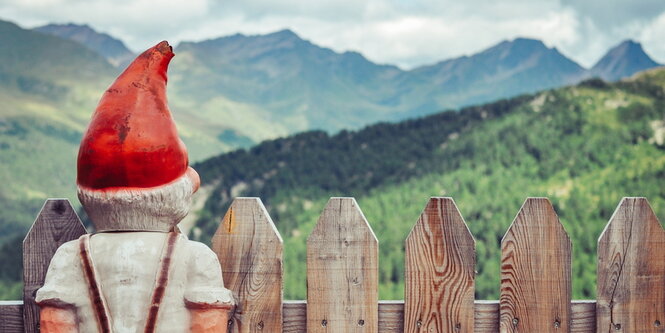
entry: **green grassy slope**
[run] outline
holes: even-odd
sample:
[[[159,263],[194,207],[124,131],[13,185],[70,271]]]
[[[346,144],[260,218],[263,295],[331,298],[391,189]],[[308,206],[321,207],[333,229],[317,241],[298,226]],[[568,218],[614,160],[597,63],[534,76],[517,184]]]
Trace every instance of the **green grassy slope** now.
[[[590,299],[595,295],[596,240],[622,196],[647,196],[661,221],[665,220],[665,155],[663,137],[665,129],[665,70],[653,70],[634,80],[610,84],[594,80],[578,85],[514,99],[398,124],[379,124],[357,132],[344,132],[334,137],[314,132],[262,144],[250,150],[230,153],[197,165],[206,184],[217,184],[200,215],[198,223],[203,240],[210,235],[233,194],[262,196],[285,241],[286,298],[305,298],[305,242],[329,196],[355,196],[380,240],[380,297],[386,299],[403,297],[403,241],[430,196],[453,196],[477,241],[478,261],[477,298],[494,298],[498,297],[500,240],[525,198],[529,196],[549,196],[573,242],[573,297]]]
[[[39,32],[24,29],[12,23],[0,20],[0,102],[0,183],[4,184],[0,190],[0,247],[9,239],[20,237],[26,232],[44,201],[47,197],[67,197],[77,206],[75,186],[76,158],[80,138],[101,95],[119,73],[121,69],[114,67],[103,57],[78,43]],[[191,160],[219,153],[238,146],[247,146],[253,143],[245,138],[210,121],[213,115],[195,115],[197,110],[191,112],[183,111],[176,106],[173,110],[181,135],[188,146]]]
[[[75,159],[81,134],[99,97],[99,92],[104,90],[117,71],[104,58],[76,43],[20,28],[12,23],[0,21],[0,38],[2,45],[0,52],[0,159],[0,181],[3,185],[0,189],[0,243],[2,268],[0,272],[0,298],[15,296],[21,290],[16,281],[20,279],[20,242],[47,197],[64,197],[75,198]]]
[[[66,197],[78,208],[75,185],[76,159],[80,139],[102,93],[113,81],[121,69],[112,66],[106,59],[78,43],[38,32],[24,29],[10,22],[0,20],[0,122],[0,239],[0,246],[3,250],[0,254],[0,298],[16,297],[17,282],[20,278],[20,255],[21,241],[45,200],[50,197]],[[179,126],[180,135],[189,147],[192,160],[227,150],[233,147],[250,145],[252,142],[230,130],[225,131],[210,120],[214,115],[202,116],[183,111],[176,106],[172,110]]]
[[[75,158],[81,134],[99,97],[99,91],[103,91],[116,70],[102,57],[76,43],[20,28],[8,22],[0,21],[0,33],[3,45],[0,55],[0,98],[3,102],[0,111],[0,182],[4,185],[0,189],[2,204],[0,219],[0,245],[7,239],[25,232],[45,198],[51,196],[74,197]]]

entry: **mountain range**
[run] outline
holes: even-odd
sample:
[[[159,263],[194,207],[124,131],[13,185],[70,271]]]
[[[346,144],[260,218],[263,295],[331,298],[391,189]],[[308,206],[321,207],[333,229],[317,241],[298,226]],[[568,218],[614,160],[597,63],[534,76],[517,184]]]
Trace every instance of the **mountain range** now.
[[[133,59],[136,55],[126,47],[123,42],[107,34],[98,32],[87,25],[79,25],[70,23],[68,24],[50,24],[32,29],[36,31],[53,35],[59,37],[77,42],[83,45],[106,58],[112,65],[123,68],[127,66]]]
[[[611,49],[590,69],[585,69],[553,48],[549,48],[538,40],[522,38],[502,42],[476,54],[451,59],[405,71],[395,66],[375,64],[356,52],[337,53],[302,39],[289,29],[269,34],[249,36],[240,34],[198,42],[182,42],[176,49],[179,59],[172,64],[173,102],[183,102],[182,109],[195,108],[202,113],[214,113],[237,124],[233,129],[219,134],[223,137],[237,137],[244,143],[309,129],[337,130],[360,127],[379,121],[397,121],[429,114],[438,110],[456,108],[575,83],[595,75],[611,82],[659,65],[646,54],[639,43],[628,40]],[[102,33],[95,34],[89,26],[50,24],[36,30],[78,41],[115,62],[115,54],[130,52],[121,41],[107,42],[111,37]],[[255,131],[260,126],[264,131]],[[102,45],[109,45],[106,51]]]
[[[193,161],[200,161],[238,147],[248,148],[260,142],[306,130],[321,129],[325,131],[300,134],[283,140],[271,141],[250,150],[239,150],[201,164],[207,202],[196,228],[210,228],[205,219],[217,212],[210,207],[217,199],[242,193],[283,199],[268,202],[276,218],[290,218],[278,209],[290,197],[304,198],[303,192],[319,199],[333,192],[337,195],[366,195],[370,188],[405,182],[425,167],[437,167],[442,161],[424,159],[434,150],[447,150],[453,142],[466,142],[466,146],[445,154],[444,162],[459,167],[483,163],[480,158],[468,159],[467,152],[480,147],[462,135],[473,129],[475,139],[482,138],[483,119],[496,116],[495,122],[505,121],[498,114],[482,113],[483,107],[452,111],[417,120],[405,120],[439,112],[444,109],[468,106],[574,83],[591,76],[594,69],[586,70],[557,51],[536,40],[520,38],[503,42],[479,53],[405,71],[395,66],[375,64],[356,52],[337,53],[302,39],[288,29],[267,35],[249,36],[239,34],[200,42],[184,42],[179,45],[169,73],[169,100],[180,134],[187,145]],[[98,45],[123,45],[121,41],[112,42],[89,27],[54,25],[28,30],[6,21],[0,21],[0,100],[0,183],[0,246],[24,233],[46,197],[69,197],[75,203],[75,162],[79,141],[98,99],[122,68],[114,53]],[[635,71],[655,65],[636,42],[609,53],[595,71],[610,78],[634,75]],[[604,108],[629,106],[633,102],[646,106],[654,97],[632,92],[622,83],[608,86],[601,81],[593,80],[568,93],[592,90],[591,100]],[[290,160],[310,161],[286,176],[314,182],[310,185],[301,183],[290,193],[282,182],[272,183],[260,178],[280,170],[279,157],[261,162],[271,148],[295,154]],[[339,138],[364,137],[373,133],[388,145],[378,149],[356,150],[366,142],[352,140],[335,149],[348,152],[329,162],[339,164],[339,169],[328,170],[321,164]],[[493,103],[492,110],[517,110],[527,98],[535,110],[546,109],[551,95],[540,95]],[[227,164],[257,175],[225,178],[213,172],[214,166],[236,158],[247,165]],[[584,108],[584,117],[594,116],[580,97],[560,105],[561,110]],[[650,139],[650,126],[639,122],[634,130],[644,134],[633,138]],[[323,182],[307,175],[308,170],[326,170]],[[414,155],[400,155],[399,148],[417,144]],[[336,185],[345,177],[366,187]],[[521,124],[530,126],[545,118],[528,116]],[[361,132],[354,131],[373,122],[400,122],[374,125]],[[563,134],[545,129],[538,134],[558,137]],[[269,183],[260,191],[253,191],[252,183]],[[422,135],[437,138],[445,134],[440,141],[423,141]],[[369,159],[375,167],[363,169],[361,163]],[[429,122],[435,127],[421,131],[419,126]],[[662,89],[657,85],[647,85],[639,89]],[[622,94],[630,95],[629,104],[619,98]],[[581,114],[566,111],[573,121]],[[327,133],[341,131],[333,141]],[[600,100],[606,96],[612,97],[605,106]],[[502,138],[497,124],[493,136]],[[569,150],[559,150],[558,155],[570,154]],[[620,126],[622,119],[607,125]],[[562,159],[566,172],[573,172]],[[213,187],[214,182],[228,187]],[[608,95],[604,89],[617,92]],[[496,158],[490,150],[487,157]],[[313,144],[313,151],[304,148]]]

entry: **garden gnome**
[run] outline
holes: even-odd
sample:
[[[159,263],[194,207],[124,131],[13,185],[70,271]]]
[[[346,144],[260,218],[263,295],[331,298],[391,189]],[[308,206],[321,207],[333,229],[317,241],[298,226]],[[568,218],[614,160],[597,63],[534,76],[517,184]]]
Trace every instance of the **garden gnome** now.
[[[164,41],[138,56],[103,95],[82,140],[78,156],[77,173],[78,197],[98,232],[64,244],[56,252],[49,266],[44,286],[37,291],[36,300],[41,308],[41,332],[122,333],[149,332],[226,332],[229,311],[232,305],[232,295],[223,285],[221,269],[216,255],[205,245],[189,240],[177,231],[177,223],[186,216],[190,207],[192,194],[199,188],[199,175],[189,166],[186,148],[179,138],[166,101],[167,67],[174,54],[168,43]]]

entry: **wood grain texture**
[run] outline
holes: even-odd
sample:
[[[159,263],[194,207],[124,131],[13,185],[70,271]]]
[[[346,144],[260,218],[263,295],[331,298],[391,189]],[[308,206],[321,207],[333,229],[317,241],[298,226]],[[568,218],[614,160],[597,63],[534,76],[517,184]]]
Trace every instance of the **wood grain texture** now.
[[[23,318],[23,302],[19,301],[0,301],[0,332],[7,333],[18,333],[24,331]]]
[[[474,326],[475,332],[499,332],[499,302],[492,300],[483,300],[479,301],[475,301],[474,305],[475,309],[474,322]]]
[[[405,241],[405,293],[404,326],[406,332],[474,332],[475,241],[467,227],[453,199],[449,198],[431,198]]]
[[[582,300],[578,301],[573,301],[571,308],[571,328],[570,332],[575,333],[581,333],[596,332],[596,302],[592,300]]]
[[[403,333],[403,301],[379,301],[378,307],[379,315],[379,333]],[[495,333],[499,331],[499,301],[484,301],[475,301],[475,333]],[[596,333],[595,301],[572,301],[572,317],[571,332],[580,333]],[[307,332],[306,322],[307,302],[300,300],[294,301],[284,301],[283,306],[284,320],[282,333],[303,333]],[[0,327],[5,329],[0,331],[4,333],[18,333],[23,332],[22,319],[22,302],[12,302],[8,306],[7,302],[0,301]]]
[[[278,332],[282,331],[283,259],[283,241],[260,199],[256,198],[236,198],[230,206],[212,240],[212,248],[217,253],[222,269],[225,286],[232,291],[238,302],[233,316],[230,332]]]
[[[571,243],[550,202],[545,198],[529,198],[525,202],[502,240],[500,315],[500,332],[567,332],[571,330]]]
[[[378,242],[374,234],[354,198],[331,198],[321,214],[317,224],[307,240],[307,279],[308,287],[307,332],[378,332]]]
[[[624,198],[620,203],[598,241],[597,324],[598,332],[665,332],[665,233],[646,198]]]
[[[25,305],[23,312],[25,332],[39,332],[39,309],[34,300],[36,292],[43,284],[50,261],[58,247],[68,241],[76,239],[87,232],[69,201],[65,199],[48,199],[45,203],[23,242],[23,275],[24,287],[23,300]]]
[[[283,326],[283,333],[307,333],[307,302],[303,300],[293,300],[291,301],[284,301],[283,306],[284,321]]]
[[[400,333],[405,332],[403,319],[404,317],[404,301],[379,301],[378,312],[379,322],[378,331],[382,333]]]

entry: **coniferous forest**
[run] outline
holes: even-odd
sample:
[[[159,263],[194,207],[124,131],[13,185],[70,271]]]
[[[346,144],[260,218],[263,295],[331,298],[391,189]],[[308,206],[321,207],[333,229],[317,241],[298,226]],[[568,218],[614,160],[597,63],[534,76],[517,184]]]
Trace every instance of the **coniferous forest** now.
[[[660,221],[665,221],[665,70],[659,69],[641,74],[638,78],[615,83],[592,79],[575,86],[541,92],[394,124],[380,123],[355,132],[343,131],[333,136],[315,131],[263,143],[248,150],[239,150],[210,159],[194,166],[200,173],[209,193],[192,235],[207,243],[234,196],[259,196],[266,205],[285,241],[285,298],[306,299],[305,266],[306,240],[329,196],[355,196],[380,242],[380,298],[385,299],[403,299],[404,240],[430,196],[453,196],[476,240],[477,260],[476,299],[497,299],[499,291],[500,240],[526,197],[545,196],[550,198],[573,243],[573,298],[595,298],[596,240],[623,196],[647,196]]]
[[[621,198],[625,196],[647,196],[660,221],[665,221],[665,71],[658,69],[643,73],[634,79],[613,83],[592,79],[577,85],[437,114],[423,118],[396,123],[381,123],[356,131],[343,131],[331,136],[325,132],[313,131],[262,143],[250,149],[241,149],[215,157],[194,165],[201,175],[203,186],[200,196],[206,200],[204,206],[196,211],[197,220],[189,236],[207,243],[234,196],[258,196],[264,201],[284,240],[285,299],[306,299],[305,264],[305,241],[330,196],[355,196],[380,242],[380,298],[385,299],[403,299],[404,240],[430,196],[453,196],[476,240],[477,262],[476,299],[497,299],[499,290],[500,240],[527,196],[548,196],[573,242],[573,298],[595,298],[596,243],[601,232]],[[0,290],[5,298],[18,298],[20,293],[20,237],[4,244],[1,250]]]

